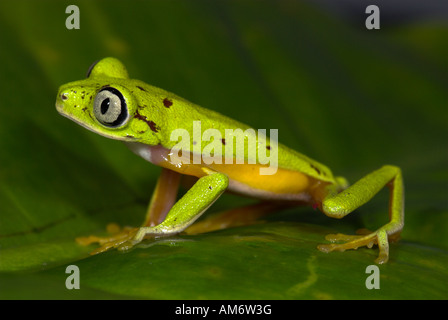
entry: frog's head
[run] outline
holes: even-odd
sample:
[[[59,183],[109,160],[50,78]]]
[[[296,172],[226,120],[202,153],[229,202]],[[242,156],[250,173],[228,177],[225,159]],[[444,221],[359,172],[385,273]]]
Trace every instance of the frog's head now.
[[[136,125],[132,125],[133,122],[138,122],[134,118],[137,113],[138,100],[136,96],[133,92],[135,85],[129,78],[127,70],[119,60],[109,57],[101,60],[91,66],[87,73],[87,79],[71,82],[60,87],[57,95],[56,104],[57,111],[61,114],[88,129],[109,138],[125,141],[141,141],[143,137],[142,130]],[[157,139],[154,134],[146,134],[144,137],[146,144],[157,144]],[[141,121],[138,121],[141,128]]]

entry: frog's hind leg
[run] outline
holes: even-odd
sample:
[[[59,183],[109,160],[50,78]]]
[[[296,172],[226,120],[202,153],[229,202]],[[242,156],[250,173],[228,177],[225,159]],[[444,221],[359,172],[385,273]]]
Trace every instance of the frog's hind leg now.
[[[253,204],[236,208],[213,214],[201,221],[199,221],[187,228],[184,232],[188,234],[198,234],[234,227],[250,225],[257,222],[259,218],[266,216],[274,212],[294,206],[288,203],[278,202],[260,202]]]
[[[157,184],[152,196],[148,209],[143,227],[149,227],[157,225],[161,223],[165,218],[172,207],[176,201],[177,196],[181,177],[181,174],[171,170],[164,168],[163,167],[157,183]]]
[[[327,236],[327,240],[334,242],[342,241],[346,243],[334,243],[326,245],[321,245],[317,248],[323,252],[338,251],[343,251],[349,249],[356,249],[362,246],[372,247],[373,245],[377,244],[379,248],[379,255],[375,263],[384,263],[388,261],[389,255],[389,240],[397,240],[404,225],[404,192],[403,181],[400,168],[393,166],[383,166],[383,167],[371,173],[343,191],[338,193],[335,186],[329,186],[327,195],[322,202],[322,210],[326,215],[336,218],[342,218],[368,201],[387,184],[390,190],[389,211],[390,221],[385,225],[374,232],[370,232],[364,235],[350,236],[339,234]]]

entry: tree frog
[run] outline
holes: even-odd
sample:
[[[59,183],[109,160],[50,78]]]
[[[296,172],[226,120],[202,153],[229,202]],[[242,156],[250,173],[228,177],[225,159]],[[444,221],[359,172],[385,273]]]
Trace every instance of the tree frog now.
[[[254,137],[248,126],[214,111],[203,108],[167,91],[130,78],[124,65],[117,59],[108,56],[90,67],[86,79],[62,85],[57,93],[56,108],[59,113],[92,131],[109,138],[123,141],[132,151],[146,160],[161,167],[162,171],[149,204],[145,220],[141,227],[125,229],[108,237],[89,237],[84,240],[84,244],[97,242],[102,246],[93,253],[103,252],[111,248],[127,249],[148,238],[180,233],[193,224],[226,190],[262,200],[262,204],[251,206],[228,215],[228,219],[245,219],[246,215],[256,217],[256,212],[283,205],[310,205],[332,218],[342,218],[367,202],[386,185],[390,188],[389,211],[390,221],[375,231],[354,235],[332,234],[325,238],[332,243],[319,245],[318,249],[324,252],[341,251],[366,246],[370,248],[376,244],[379,248],[379,255],[375,263],[386,263],[389,257],[389,240],[397,240],[404,226],[404,188],[400,167],[386,165],[365,176],[350,187],[344,178],[334,176],[326,166],[298,152],[278,143],[270,144],[265,137],[255,136],[257,151],[277,152],[276,171],[272,174],[261,174],[260,169],[267,165],[246,151],[242,160],[253,160],[240,163],[228,161],[206,161],[212,159],[236,158],[238,147],[225,149],[231,145],[236,145],[236,141],[219,140],[220,148],[214,144],[213,152],[206,151],[207,145],[200,143],[194,133],[194,124],[200,123],[200,134],[205,133],[207,129],[212,129],[225,136],[226,129],[241,130],[246,140]],[[181,156],[173,157],[173,151],[180,139],[172,139],[172,133],[181,128],[194,139],[184,145]],[[177,201],[177,194],[181,176],[193,176],[196,180],[189,190]]]

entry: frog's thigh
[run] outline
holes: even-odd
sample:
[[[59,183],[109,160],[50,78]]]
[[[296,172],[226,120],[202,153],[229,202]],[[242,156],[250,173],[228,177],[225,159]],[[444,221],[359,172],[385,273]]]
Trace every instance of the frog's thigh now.
[[[211,173],[211,174],[201,177],[184,196],[175,203],[167,215],[164,221],[156,226],[152,227],[144,227],[140,229],[134,239],[136,241],[143,239],[146,234],[163,235],[174,234],[182,231],[190,225],[206,211],[219,197],[226,189],[228,185],[228,179],[226,175],[219,173]]]

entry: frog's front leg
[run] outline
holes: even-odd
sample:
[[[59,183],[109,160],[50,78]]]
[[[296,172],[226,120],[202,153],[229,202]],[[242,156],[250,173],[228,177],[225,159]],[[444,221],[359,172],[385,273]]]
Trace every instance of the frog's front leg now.
[[[145,237],[152,236],[160,236],[178,233],[182,231],[189,226],[207,210],[219,197],[226,189],[228,185],[228,176],[207,169],[207,175],[202,177],[190,188],[186,194],[173,205],[178,188],[180,175],[173,171],[167,169],[163,169],[149,206],[145,222],[141,228],[127,228],[109,237],[102,238],[93,236],[85,238],[77,238],[78,242],[84,245],[96,242],[100,243],[101,247],[93,251],[91,254],[95,254],[103,252],[113,248],[124,250],[128,249],[142,241]]]
[[[390,221],[385,225],[374,232],[363,235],[355,236],[349,236],[340,234],[327,236],[327,240],[334,242],[339,241],[346,241],[346,243],[335,243],[327,245],[320,245],[318,249],[325,252],[336,251],[343,251],[347,249],[355,249],[362,246],[372,247],[374,244],[378,244],[379,250],[379,256],[375,262],[380,264],[387,262],[389,255],[389,239],[393,239],[398,237],[402,230],[404,225],[404,189],[401,171],[398,167],[392,166],[384,166],[378,170],[371,173],[343,191],[339,193],[336,192],[337,186],[331,186],[327,188],[328,193],[322,202],[322,210],[326,215],[336,218],[341,218],[348,214],[367,202],[387,184],[390,190],[389,209]]]
[[[180,183],[181,174],[177,172],[164,168],[163,167],[159,177],[148,208],[145,221],[141,227],[153,226],[162,222],[173,205],[175,203],[178,192],[178,188]],[[110,249],[119,247],[126,243],[128,244],[133,239],[140,228],[135,228],[129,227],[121,228],[115,224],[109,224],[107,228],[110,235],[102,237],[94,236],[82,237],[76,238],[77,242],[85,246],[94,243],[99,243],[101,246],[90,253],[95,254],[104,252]]]
[[[155,226],[141,227],[132,240],[132,244],[139,243],[146,235],[155,236],[168,235],[181,232],[189,226],[205,212],[219,197],[227,188],[229,182],[228,177],[224,174],[208,170],[206,175],[202,177],[189,189],[187,193],[172,206],[165,218],[161,223]]]

